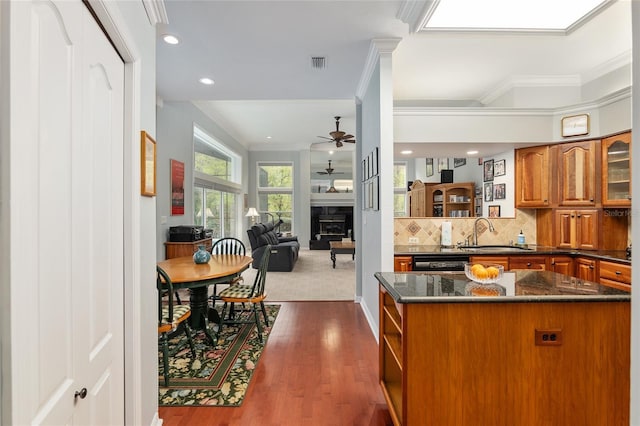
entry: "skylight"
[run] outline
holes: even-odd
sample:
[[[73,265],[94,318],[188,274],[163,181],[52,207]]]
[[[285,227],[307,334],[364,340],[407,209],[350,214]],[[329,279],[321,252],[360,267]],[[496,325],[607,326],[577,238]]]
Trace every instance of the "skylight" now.
[[[476,30],[505,30],[528,31],[565,31],[589,14],[600,8],[611,0],[482,0],[440,0],[433,3],[435,6],[424,26],[425,30],[443,29]]]

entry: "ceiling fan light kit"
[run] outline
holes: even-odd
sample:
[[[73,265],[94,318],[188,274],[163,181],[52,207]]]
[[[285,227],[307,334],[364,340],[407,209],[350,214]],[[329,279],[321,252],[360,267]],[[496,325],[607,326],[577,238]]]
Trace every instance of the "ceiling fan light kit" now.
[[[354,136],[350,134],[346,134],[346,133],[339,130],[339,124],[340,116],[335,116],[336,124],[336,130],[329,132],[331,139],[323,136],[317,136],[320,138],[325,139],[330,143],[335,143],[337,148],[342,147],[344,143],[356,143]]]

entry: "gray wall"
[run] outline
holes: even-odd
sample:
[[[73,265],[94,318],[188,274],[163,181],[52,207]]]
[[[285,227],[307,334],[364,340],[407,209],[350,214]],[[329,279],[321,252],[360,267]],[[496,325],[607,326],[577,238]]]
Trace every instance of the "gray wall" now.
[[[249,171],[247,159],[247,150],[237,141],[190,102],[165,102],[157,107],[157,189],[156,206],[157,233],[156,256],[159,261],[165,258],[164,242],[167,241],[167,233],[170,226],[193,224],[193,127],[196,125],[242,157],[242,174],[243,190],[240,196],[240,208],[243,208],[243,194],[247,193]],[[184,215],[171,216],[170,185],[170,159],[184,162],[185,166],[185,211]],[[237,237],[246,238],[246,221],[242,221]],[[239,212],[244,215],[244,211]]]

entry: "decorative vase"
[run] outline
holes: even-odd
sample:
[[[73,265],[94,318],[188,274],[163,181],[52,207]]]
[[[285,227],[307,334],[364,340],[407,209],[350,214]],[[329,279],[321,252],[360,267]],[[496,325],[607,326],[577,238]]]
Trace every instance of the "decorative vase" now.
[[[211,257],[210,253],[206,250],[204,245],[200,245],[199,244],[198,249],[195,253],[194,252],[193,259],[196,264],[201,264],[208,263]]]

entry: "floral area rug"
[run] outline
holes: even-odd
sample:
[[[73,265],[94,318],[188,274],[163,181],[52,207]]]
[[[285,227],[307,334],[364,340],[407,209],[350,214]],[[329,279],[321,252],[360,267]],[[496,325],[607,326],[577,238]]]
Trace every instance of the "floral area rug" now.
[[[192,357],[186,337],[181,333],[169,341],[169,349],[181,348],[175,356],[171,356],[169,362],[169,387],[164,387],[164,373],[161,348],[158,353],[159,377],[159,406],[238,406],[242,404],[248,386],[280,308],[280,305],[265,305],[270,327],[265,327],[261,312],[260,317],[263,333],[263,341],[260,342],[255,324],[225,325],[214,348],[199,331],[193,338],[197,357]],[[253,314],[243,312],[244,316]]]

